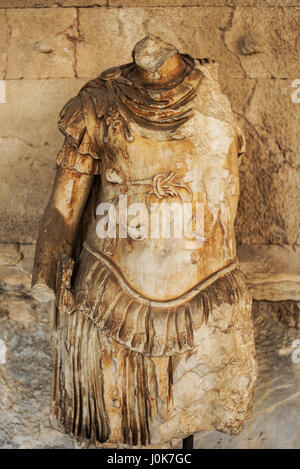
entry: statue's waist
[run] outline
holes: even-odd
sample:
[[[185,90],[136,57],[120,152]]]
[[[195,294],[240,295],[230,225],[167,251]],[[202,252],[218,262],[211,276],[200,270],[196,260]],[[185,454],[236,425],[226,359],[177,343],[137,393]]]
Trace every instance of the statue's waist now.
[[[199,332],[203,323],[210,321],[210,317],[222,304],[222,316],[230,326],[231,322],[232,311],[223,305],[227,303],[232,305],[245,298],[246,292],[243,280],[234,261],[198,284],[192,289],[172,300],[160,301],[150,300],[132,288],[119,270],[111,261],[102,256],[97,257],[84,249],[81,257],[79,269],[72,289],[75,297],[75,308],[90,318],[105,333],[131,349],[150,356],[172,355],[193,349],[200,339]]]
[[[84,245],[86,249],[105,263],[124,279],[128,285],[140,294],[151,300],[158,301],[172,300],[189,291],[199,283],[234,261],[235,254],[229,259],[225,259],[221,245],[218,250],[216,243],[212,254],[211,249],[199,248],[200,241],[193,241],[182,239],[147,239],[138,241],[127,239],[107,239],[100,243],[93,243],[88,240]]]

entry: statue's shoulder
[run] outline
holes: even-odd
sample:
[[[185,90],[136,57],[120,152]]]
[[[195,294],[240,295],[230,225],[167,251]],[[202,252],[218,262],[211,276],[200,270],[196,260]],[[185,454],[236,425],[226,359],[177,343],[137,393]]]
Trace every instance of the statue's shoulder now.
[[[108,93],[106,83],[101,77],[89,81],[82,87],[77,95],[73,97],[64,105],[59,114],[58,127],[61,132],[66,136],[71,137],[75,142],[79,143],[87,130],[89,131],[103,116],[108,106]]]

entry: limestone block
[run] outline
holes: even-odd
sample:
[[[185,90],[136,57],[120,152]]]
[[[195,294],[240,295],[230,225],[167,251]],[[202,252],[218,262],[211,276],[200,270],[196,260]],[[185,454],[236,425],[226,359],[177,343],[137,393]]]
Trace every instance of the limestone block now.
[[[232,18],[232,23],[225,33],[225,43],[228,49],[239,58],[242,67],[246,76],[253,78],[279,78],[296,77],[300,76],[300,64],[298,58],[299,42],[300,12],[300,8],[248,8],[238,7],[234,12]]]
[[[0,238],[2,242],[22,242],[29,243],[35,240],[41,216],[50,193],[55,170],[55,158],[63,141],[63,137],[58,130],[56,124],[59,111],[68,99],[77,93],[85,80],[77,80],[33,80],[7,81],[7,103],[0,105],[0,121],[5,122],[5,126],[1,126],[0,137],[1,146],[0,199],[1,212],[0,219]]]
[[[3,266],[16,265],[20,262],[21,258],[21,253],[19,248],[17,244],[11,244],[7,243],[9,244],[0,244],[0,265]]]
[[[258,6],[264,6],[268,7],[277,6],[297,6],[297,0],[108,0],[108,5],[111,7],[120,7],[118,6],[127,7],[142,7],[159,6],[163,7],[180,6],[207,6],[211,7],[228,6],[234,7],[235,6],[245,6],[249,7]]]
[[[106,68],[128,62],[132,60],[130,53],[135,43],[149,33],[153,33],[175,46],[182,52],[188,53],[194,57],[208,57],[216,59],[220,66],[220,73],[230,76],[243,77],[244,73],[236,56],[226,48],[223,38],[224,32],[230,25],[232,13],[231,8],[204,8],[191,7],[181,8],[172,7],[168,8],[137,8],[81,9],[79,17],[81,39],[77,45],[77,63],[78,77],[96,76]]]
[[[32,273],[34,259],[35,249],[35,244],[26,244],[21,246],[22,261],[21,262],[23,270]]]
[[[168,8],[136,8],[114,9],[80,10],[80,30],[83,39],[78,45],[78,72],[80,77],[88,74],[98,74],[101,67],[113,66],[121,61],[130,61],[129,51],[137,40],[150,32],[159,35],[180,49],[197,57],[212,57],[220,63],[220,74],[232,77],[291,77],[300,76],[299,64],[297,57],[300,10],[296,8],[252,8],[240,7],[235,10],[228,8],[191,7],[181,8],[172,7]]]
[[[8,23],[11,33],[8,47],[7,78],[11,79],[28,78],[53,78],[72,77],[76,76],[75,69],[75,61],[74,50],[77,39],[78,41],[77,22],[77,14],[75,9],[56,9],[7,9],[6,14]]]
[[[228,6],[245,6],[249,7],[258,6],[279,6],[297,6],[297,0],[60,0],[59,2],[56,0],[0,0],[0,8],[26,8],[35,7],[40,8],[63,7],[92,7],[103,6],[118,7],[150,7],[155,6],[159,7],[186,6],[207,6],[211,7]]]
[[[0,266],[0,283],[6,285],[10,287],[20,287],[29,289],[31,282],[31,278],[29,274],[22,271],[21,267],[13,266]]]
[[[4,10],[0,10],[0,79],[4,79],[5,75],[7,58],[7,46],[9,35],[9,31],[8,24],[6,18],[6,13]]]
[[[221,78],[220,82],[224,92],[228,94],[234,111],[246,136],[247,148],[246,152],[242,157],[240,169],[240,197],[236,225],[237,242],[241,244],[299,244],[300,222],[298,214],[300,203],[300,193],[299,189],[300,179],[299,165],[300,159],[298,140],[299,136],[300,114],[300,105],[292,101],[292,93],[296,90],[292,86],[294,80],[239,80]]]
[[[23,300],[24,301],[9,301],[1,303],[1,308],[5,308],[9,312],[9,316],[12,320],[21,322],[27,329],[32,321],[36,321],[36,316],[35,311],[33,307],[30,303]]]
[[[174,6],[178,7],[183,6],[228,6],[229,1],[225,0],[108,0],[109,7],[117,7],[121,6],[126,7],[148,7],[152,6],[161,7],[170,7]]]
[[[28,8],[35,7],[39,8],[64,7],[84,7],[95,6],[93,7],[102,6],[106,6],[108,0],[47,0],[0,0],[0,8]]]
[[[237,253],[240,263],[240,267],[246,278],[248,288],[254,299],[259,300],[279,301],[288,300],[300,301],[300,247],[269,245],[254,245],[250,246],[238,246]]]

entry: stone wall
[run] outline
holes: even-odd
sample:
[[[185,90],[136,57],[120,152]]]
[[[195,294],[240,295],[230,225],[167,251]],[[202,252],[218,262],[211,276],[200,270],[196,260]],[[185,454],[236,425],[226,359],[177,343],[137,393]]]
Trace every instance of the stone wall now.
[[[179,50],[197,57],[209,57],[218,61],[221,88],[228,95],[247,140],[247,150],[240,167],[241,193],[236,224],[239,258],[253,296],[258,300],[277,300],[272,303],[263,301],[255,303],[256,334],[261,373],[253,422],[241,437],[224,437],[205,435],[196,438],[197,447],[280,447],[280,435],[286,434],[283,447],[297,447],[296,423],[293,403],[299,396],[299,366],[291,363],[292,343],[299,336],[300,320],[300,216],[300,152],[298,143],[300,124],[300,0],[0,0],[0,314],[0,411],[6,415],[0,426],[0,447],[73,447],[74,441],[50,429],[47,423],[51,361],[47,335],[47,311],[31,299],[29,289],[35,239],[42,214],[50,193],[55,170],[55,158],[63,140],[56,127],[58,113],[67,100],[78,92],[82,85],[105,69],[131,60],[130,52],[136,42],[148,33],[154,33],[177,46]],[[271,426],[276,426],[275,436],[267,433]]]

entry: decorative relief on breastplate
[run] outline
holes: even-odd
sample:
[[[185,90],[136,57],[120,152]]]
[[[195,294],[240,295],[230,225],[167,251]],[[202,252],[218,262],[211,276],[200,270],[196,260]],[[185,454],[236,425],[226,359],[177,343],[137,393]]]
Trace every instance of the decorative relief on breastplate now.
[[[112,168],[108,168],[105,173],[107,181],[114,184],[120,184],[124,183],[124,181],[116,170]]]
[[[175,172],[172,171],[168,173],[160,173],[148,179],[133,181],[128,182],[129,185],[135,185],[139,184],[152,185],[152,189],[147,192],[146,199],[146,206],[150,212],[150,201],[152,195],[159,199],[163,199],[169,197],[179,197],[183,203],[185,201],[182,192],[182,190],[188,194],[188,201],[191,202],[192,200],[192,192],[189,186],[179,181]]]
[[[105,120],[106,124],[108,128],[110,127],[114,130],[118,130],[122,127],[126,140],[130,142],[134,139],[131,131],[129,126],[127,122],[124,118],[119,111],[117,104],[114,104],[108,109]],[[107,134],[105,138],[105,143],[109,143],[109,134]]]
[[[120,112],[117,102],[113,102],[113,103],[108,109],[105,114],[105,122],[106,126],[104,140],[104,146],[106,150],[105,154],[108,161],[110,160],[117,161],[120,156],[127,161],[129,157],[128,150],[128,143],[133,141],[134,137],[129,126],[128,121]]]
[[[192,192],[189,186],[179,181],[176,173],[172,171],[168,173],[160,173],[152,177],[139,180],[129,181],[124,181],[117,171],[111,168],[106,170],[106,179],[113,184],[126,184],[130,186],[137,185],[147,185],[152,186],[152,189],[147,192],[145,201],[149,212],[150,210],[150,202],[151,196],[155,196],[158,200],[170,197],[179,197],[182,202],[192,202],[193,197]],[[184,191],[188,196],[186,198],[183,193]]]

